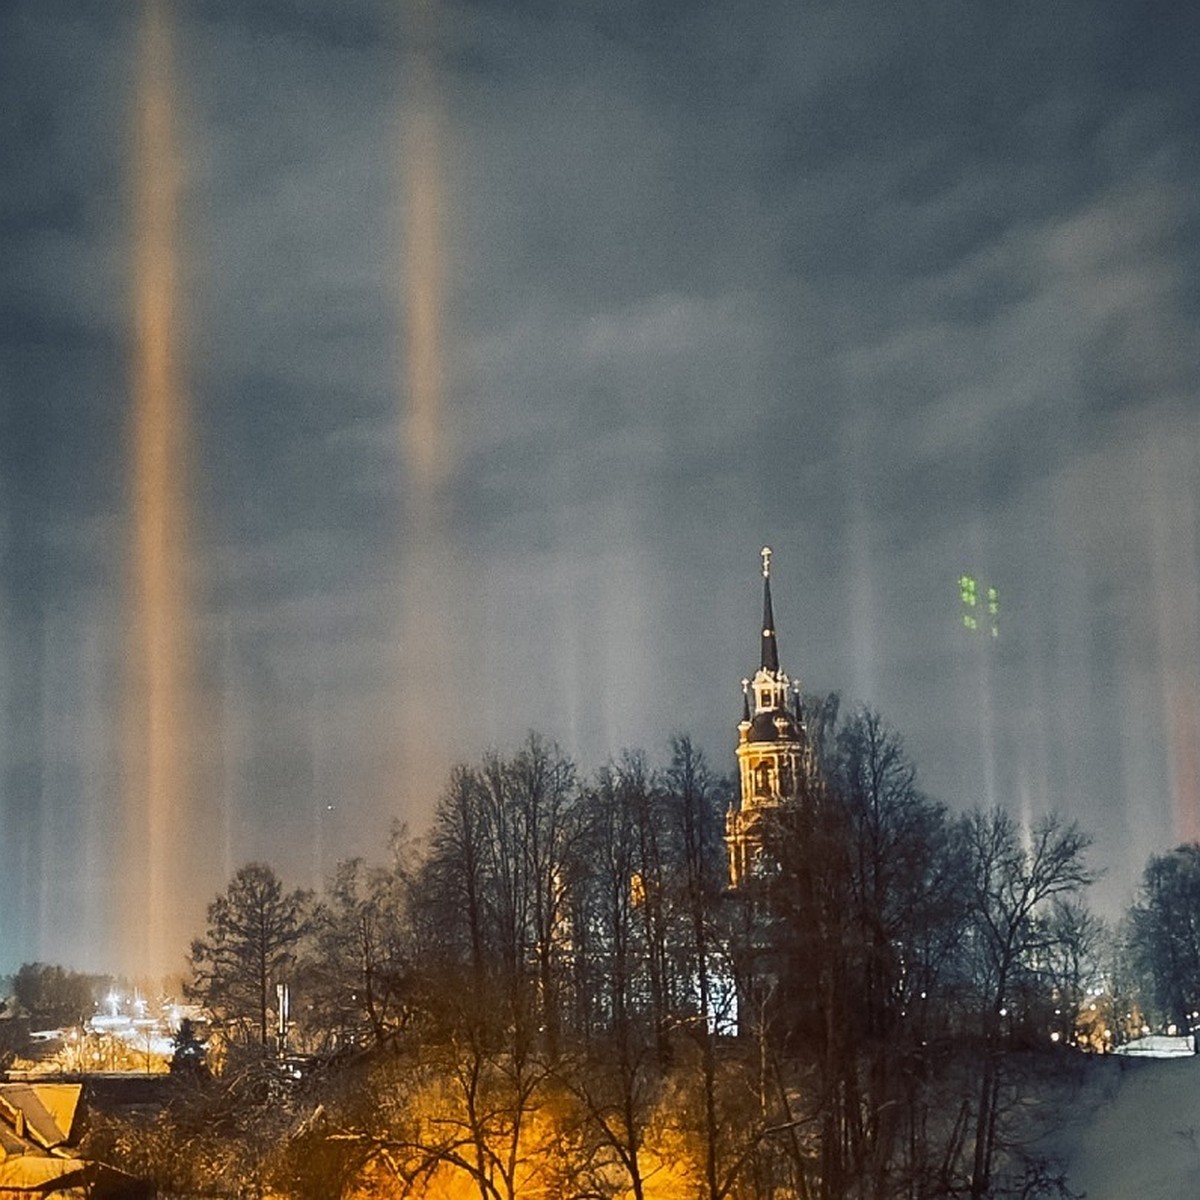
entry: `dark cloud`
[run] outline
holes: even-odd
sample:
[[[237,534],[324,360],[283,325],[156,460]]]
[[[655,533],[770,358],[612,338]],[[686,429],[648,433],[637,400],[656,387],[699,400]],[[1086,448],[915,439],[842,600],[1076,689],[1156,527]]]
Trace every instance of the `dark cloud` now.
[[[808,684],[877,705],[901,728],[931,790],[955,805],[1002,800],[1023,813],[1055,804],[1097,829],[1109,907],[1121,901],[1147,853],[1185,834],[1198,781],[1180,777],[1181,691],[1200,653],[1194,598],[1198,562],[1196,76],[1185,57],[1191,14],[1117,5],[492,3],[441,4],[434,22],[384,0],[177,0],[171,8],[182,196],[181,273],[203,781],[210,797],[209,886],[245,856],[267,855],[304,883],[345,853],[368,851],[394,815],[421,825],[447,762],[542,728],[591,767],[630,743],[659,751],[672,731],[689,729],[725,769],[741,677],[754,665],[758,546],[776,545],[777,606],[786,665]],[[140,5],[29,0],[0,14],[0,237],[0,728],[0,959],[87,957],[107,934],[104,913],[115,839],[127,541],[133,218],[131,125]],[[417,490],[406,451],[404,189],[413,111],[436,111],[444,198],[443,477],[432,495]],[[996,583],[1004,599],[996,646],[964,636],[953,583],[964,570]],[[420,735],[443,712],[468,713],[444,744]],[[39,886],[48,863],[80,883],[57,891]]]

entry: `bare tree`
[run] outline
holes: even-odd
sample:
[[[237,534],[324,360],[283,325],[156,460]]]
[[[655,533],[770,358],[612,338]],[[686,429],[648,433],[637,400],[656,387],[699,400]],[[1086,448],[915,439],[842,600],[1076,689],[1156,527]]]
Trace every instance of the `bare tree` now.
[[[899,737],[874,713],[864,709],[832,725],[836,707],[827,702],[812,705],[822,719],[821,785],[807,804],[777,813],[772,839],[778,848],[779,869],[750,901],[760,914],[742,938],[759,961],[757,993],[752,965],[742,995],[761,998],[760,1036],[777,1062],[762,1077],[779,1076],[776,1123],[790,1130],[779,1144],[790,1160],[796,1185],[831,1199],[849,1194],[879,1198],[900,1194],[928,1169],[926,1121],[933,1103],[927,1059],[937,1026],[936,999],[945,988],[959,940],[964,899],[945,809],[922,795]]]
[[[686,972],[694,987],[693,1011],[681,1013],[699,1049],[705,1186],[708,1200],[720,1200],[723,1194],[720,1155],[722,1142],[718,1108],[715,1026],[722,1014],[718,1013],[718,997],[714,989],[718,976],[717,964],[720,957],[720,939],[714,928],[723,881],[723,866],[714,782],[702,755],[685,736],[673,741],[671,762],[664,776],[666,800],[681,854],[678,903],[685,919],[682,949]]]
[[[566,894],[569,845],[573,830],[572,811],[578,794],[574,766],[557,747],[531,733],[519,752],[508,763],[489,762],[485,771],[489,797],[495,801],[494,812],[506,811],[512,844],[495,839],[496,861],[511,871],[510,885],[514,890],[509,911],[519,956],[531,958],[534,970],[534,1013],[541,1039],[551,1059],[558,1053],[561,1021],[560,1000],[569,937]],[[525,964],[516,963],[518,975]]]
[[[972,952],[978,1012],[981,1058],[973,1126],[973,1158],[970,1176],[971,1196],[987,1196],[996,1152],[1003,1051],[1011,1001],[1025,974],[1047,958],[1053,935],[1048,920],[1051,901],[1075,895],[1095,878],[1084,861],[1091,839],[1076,826],[1051,815],[1040,819],[1030,831],[1026,842],[1012,816],[1002,808],[965,817],[962,827],[963,849],[971,870],[969,946]]]
[[[418,892],[418,925],[443,970],[454,964],[468,967],[472,986],[478,993],[487,989],[500,1003],[492,1005],[499,1024],[518,1038],[537,1038],[554,1053],[558,1039],[561,995],[567,963],[567,860],[573,808],[577,794],[573,764],[555,747],[533,734],[511,759],[490,752],[478,768],[457,767],[437,811],[428,860]]]
[[[393,839],[392,862],[388,867],[371,867],[358,857],[339,863],[313,919],[312,951],[301,965],[303,982],[316,1024],[338,1043],[382,1044],[407,1026],[413,1014],[415,964],[410,912],[411,880],[407,863],[407,840],[400,830]]]
[[[583,1043],[582,1051],[560,1065],[560,1077],[580,1100],[602,1164],[615,1163],[626,1177],[634,1200],[642,1200],[646,1183],[642,1154],[647,1131],[661,1092],[661,1061],[659,1053],[662,946],[647,935],[658,926],[644,911],[652,904],[661,912],[662,875],[657,861],[647,862],[647,848],[657,831],[644,827],[651,811],[652,781],[643,755],[626,753],[618,764],[603,769],[581,803],[570,873],[575,984],[586,1016],[576,1024]]]
[[[1045,1021],[1056,1041],[1064,1045],[1073,1044],[1088,1004],[1089,991],[1099,995],[1102,975],[1101,958],[1112,942],[1104,922],[1089,910],[1080,898],[1071,896],[1065,899],[1056,899],[1050,906],[1048,936],[1040,989],[1043,1007],[1052,1008]]]
[[[490,881],[488,875],[483,786],[478,772],[464,765],[456,765],[436,809],[429,851],[422,865],[414,894],[414,916],[423,959],[444,977],[450,968],[466,968],[473,991],[482,994],[487,984],[495,947],[487,916]]]

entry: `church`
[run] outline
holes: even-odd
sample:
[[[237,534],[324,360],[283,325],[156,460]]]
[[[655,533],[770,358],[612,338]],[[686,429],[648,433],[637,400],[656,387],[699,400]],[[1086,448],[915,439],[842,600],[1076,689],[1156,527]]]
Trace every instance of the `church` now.
[[[815,800],[820,780],[814,752],[805,729],[799,682],[793,682],[781,668],[771,592],[771,549],[765,546],[762,552],[763,597],[760,664],[752,679],[743,679],[743,713],[738,728],[739,799],[726,813],[725,841],[728,852],[728,882],[731,890],[746,889],[754,880],[768,878],[779,866],[772,842],[779,827],[776,817],[786,810]]]

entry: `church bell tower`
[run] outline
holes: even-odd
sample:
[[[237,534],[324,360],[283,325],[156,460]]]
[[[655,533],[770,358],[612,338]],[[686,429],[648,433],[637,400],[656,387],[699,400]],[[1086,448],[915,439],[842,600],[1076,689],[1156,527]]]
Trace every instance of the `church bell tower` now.
[[[743,679],[743,715],[738,727],[739,801],[727,811],[725,840],[729,856],[729,885],[734,890],[773,872],[778,861],[771,849],[777,826],[772,816],[781,810],[807,801],[815,775],[814,760],[805,729],[798,682],[794,684],[780,667],[770,583],[771,549],[765,546],[762,552],[763,598],[760,665],[752,679]]]

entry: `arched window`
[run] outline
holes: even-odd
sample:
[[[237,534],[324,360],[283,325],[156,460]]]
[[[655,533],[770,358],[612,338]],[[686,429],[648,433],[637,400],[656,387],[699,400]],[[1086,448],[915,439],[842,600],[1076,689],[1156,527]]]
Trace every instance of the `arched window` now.
[[[755,790],[757,795],[762,796],[768,796],[770,793],[770,767],[768,763],[764,761],[759,763],[755,770]]]
[[[783,797],[790,797],[793,793],[793,769],[790,761],[785,760],[781,763],[780,772],[780,790]]]

